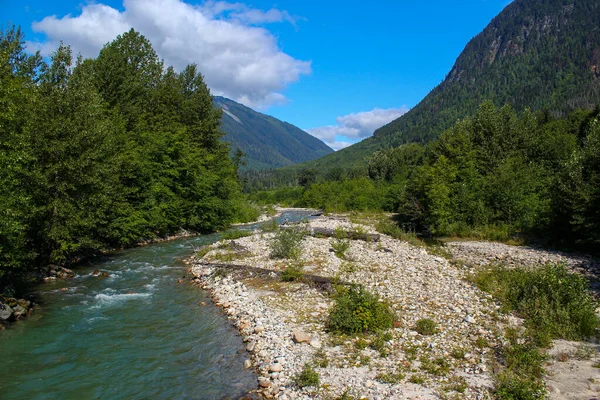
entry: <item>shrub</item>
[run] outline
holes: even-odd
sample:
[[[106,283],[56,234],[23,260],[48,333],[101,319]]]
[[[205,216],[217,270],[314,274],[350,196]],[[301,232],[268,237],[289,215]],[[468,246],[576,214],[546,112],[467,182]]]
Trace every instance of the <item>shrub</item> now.
[[[285,282],[290,282],[299,280],[304,276],[303,269],[303,265],[300,263],[294,263],[287,266],[281,274],[281,280]]]
[[[334,251],[334,253],[338,258],[345,259],[345,253],[348,249],[350,245],[349,241],[344,239],[339,239],[335,238],[331,240],[331,244],[332,248]]]
[[[354,334],[369,331],[375,332],[391,328],[393,323],[394,317],[393,313],[387,304],[379,302],[378,296],[369,292],[360,285],[351,285],[350,287],[338,289],[338,292],[335,298],[335,303],[330,314],[328,322],[328,328],[332,331],[337,332]]]
[[[586,279],[578,274],[570,273],[563,264],[549,264],[539,268],[531,269],[518,268],[510,269],[499,266],[492,266],[477,273],[474,277],[475,283],[483,290],[491,293],[502,301],[508,310],[513,310],[526,319],[527,324],[539,345],[545,346],[554,338],[577,340],[593,335],[600,323],[595,311],[597,304],[588,292],[588,283]]]
[[[294,378],[295,383],[300,387],[313,386],[317,388],[320,382],[320,378],[319,375],[309,363],[305,364],[301,373]]]
[[[416,322],[415,330],[420,334],[423,335],[432,335],[436,333],[437,329],[437,325],[434,320],[428,319],[421,319]]]
[[[301,255],[303,244],[303,240],[306,235],[306,231],[296,227],[286,229],[280,229],[276,234],[271,243],[271,258],[294,259],[298,259]]]

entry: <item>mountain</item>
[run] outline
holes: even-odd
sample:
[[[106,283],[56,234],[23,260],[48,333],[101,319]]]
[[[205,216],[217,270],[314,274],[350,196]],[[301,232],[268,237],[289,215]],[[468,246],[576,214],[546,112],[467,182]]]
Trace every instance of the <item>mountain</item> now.
[[[307,165],[319,169],[338,167],[348,167],[360,162],[378,149],[397,146],[409,142],[428,142],[436,138],[459,119],[473,114],[482,101],[491,100],[499,106],[509,102],[517,111],[528,107],[534,111],[542,110],[556,117],[561,116],[576,108],[592,108],[600,104],[600,5],[599,0],[514,0],[479,34],[469,42],[442,83],[431,91],[421,102],[406,114],[375,131],[374,136]]]
[[[246,165],[241,168],[247,170],[255,170],[277,168],[315,159],[333,152],[334,151],[321,141],[295,126],[272,117],[255,111],[232,100],[215,95],[213,103],[223,110],[221,129],[226,133],[223,140],[232,144],[232,155],[238,148],[244,152]]]

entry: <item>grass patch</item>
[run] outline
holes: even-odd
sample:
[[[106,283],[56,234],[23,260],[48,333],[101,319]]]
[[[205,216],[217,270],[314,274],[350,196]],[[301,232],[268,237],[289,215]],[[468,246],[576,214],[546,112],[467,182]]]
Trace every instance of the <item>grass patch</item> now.
[[[335,229],[334,234],[335,237],[331,239],[331,245],[335,255],[341,259],[345,259],[345,252],[349,249],[350,245],[350,241],[346,238],[346,234],[342,228],[339,227]]]
[[[238,230],[231,230],[224,232],[221,236],[221,240],[233,240],[245,237],[252,236],[253,233],[250,231],[236,229]]]
[[[426,336],[432,335],[436,333],[437,331],[437,326],[436,322],[430,319],[426,318],[427,319],[421,319],[416,322],[415,330],[420,334]]]
[[[406,375],[402,372],[396,372],[394,373],[383,373],[379,374],[374,378],[377,380],[382,383],[397,384],[401,382],[404,380]]]
[[[514,311],[524,318],[531,333],[540,346],[547,346],[553,338],[562,338],[572,340],[579,340],[594,335],[600,323],[595,311],[598,305],[588,292],[589,282],[583,277],[577,274],[570,273],[563,264],[548,264],[542,267],[531,269],[520,268],[510,269],[500,266],[492,266],[481,270],[473,276],[473,280],[479,288],[492,294],[502,302],[506,309]]]
[[[303,247],[303,241],[306,235],[306,231],[297,227],[294,227],[286,229],[279,229],[276,234],[271,243],[271,258],[288,259],[298,259],[302,253]]]
[[[363,286],[354,284],[347,287],[338,287],[334,305],[328,319],[327,326],[329,330],[333,332],[355,334],[369,331],[373,332],[377,332],[391,328],[393,324],[394,315],[388,304],[379,302],[378,296],[366,290]]]
[[[320,377],[318,373],[314,369],[311,365],[307,363],[304,366],[302,371],[293,379],[296,384],[300,387],[305,387],[309,386],[318,387],[320,382]]]
[[[295,262],[287,266],[282,272],[280,277],[282,281],[287,282],[297,281],[301,280],[304,276],[303,263],[299,262]]]
[[[395,239],[401,240],[409,243],[416,246],[423,247],[425,243],[419,238],[415,232],[407,231],[403,230],[398,224],[389,218],[384,217],[379,219],[375,225],[375,229],[380,233],[385,234]]]
[[[425,378],[421,375],[417,374],[413,374],[409,379],[409,382],[416,384],[423,385],[421,384],[425,383]]]
[[[546,358],[541,349],[546,346],[554,339],[559,338],[577,340],[596,334],[600,322],[595,313],[597,304],[588,292],[588,282],[584,277],[569,272],[563,264],[550,264],[537,268],[520,268],[510,269],[500,266],[492,266],[482,269],[472,276],[472,280],[479,288],[492,294],[502,302],[504,311],[513,311],[525,319],[525,332],[519,337],[518,331],[510,329],[506,333],[508,344],[497,350],[498,371],[495,376],[495,396],[501,400],[524,400],[545,398],[546,388],[542,379],[544,373],[543,364]]]
[[[448,374],[450,370],[450,365],[443,357],[439,357],[433,360],[426,358],[421,358],[421,369],[433,375],[444,376]]]

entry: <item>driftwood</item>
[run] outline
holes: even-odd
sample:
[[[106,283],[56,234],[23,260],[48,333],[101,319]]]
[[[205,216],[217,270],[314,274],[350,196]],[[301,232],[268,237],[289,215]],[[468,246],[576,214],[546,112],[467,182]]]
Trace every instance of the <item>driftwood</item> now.
[[[377,242],[381,239],[379,234],[362,233],[354,231],[344,230],[344,237],[351,240],[361,240],[369,242]],[[308,232],[311,236],[320,237],[337,237],[337,233],[336,230],[326,228],[314,227],[316,228],[311,228]],[[281,228],[284,229],[289,229],[294,225],[290,226],[282,225]]]
[[[248,276],[260,276],[264,279],[273,279],[280,280],[281,272],[262,268],[236,264],[201,262],[202,266],[225,269],[246,275],[245,274],[252,273]],[[331,278],[310,274],[303,274],[302,280],[306,282],[311,282],[321,289],[331,293],[333,289],[331,281]],[[338,282],[341,284],[347,284],[344,282]]]

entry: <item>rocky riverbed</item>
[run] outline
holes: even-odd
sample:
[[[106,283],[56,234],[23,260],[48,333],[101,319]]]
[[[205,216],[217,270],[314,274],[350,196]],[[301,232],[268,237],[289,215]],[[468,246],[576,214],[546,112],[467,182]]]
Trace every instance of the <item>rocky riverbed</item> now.
[[[194,282],[211,292],[215,303],[220,306],[243,335],[248,355],[245,366],[256,370],[259,375],[257,391],[268,398],[291,399],[335,399],[345,394],[357,398],[380,399],[484,399],[491,398],[493,348],[505,340],[503,335],[506,327],[520,325],[519,319],[500,312],[497,302],[464,279],[472,270],[474,262],[457,262],[450,254],[462,260],[473,253],[465,241],[458,246],[450,245],[444,255],[432,254],[425,249],[382,235],[378,241],[351,240],[343,258],[336,256],[332,250],[332,238],[305,237],[301,261],[305,273],[312,278],[303,282],[282,282],[281,274],[287,266],[298,261],[271,259],[269,247],[275,233],[259,232],[251,236],[214,244],[193,262]],[[341,336],[327,332],[326,323],[332,305],[331,288],[335,282],[360,283],[391,305],[396,317],[394,328],[384,335]],[[306,224],[305,228],[335,228],[364,233],[377,233],[369,224],[352,223],[344,217],[323,216]],[[319,387],[300,387],[294,382],[306,363],[312,365],[321,378]],[[428,335],[417,332],[416,323],[423,319],[433,320],[436,325],[435,333]],[[473,249],[486,248],[487,255],[497,250],[494,243],[483,243]],[[591,351],[588,362],[598,362],[598,352]],[[554,394],[562,393],[558,385],[553,385]],[[518,253],[520,247],[509,250]]]

